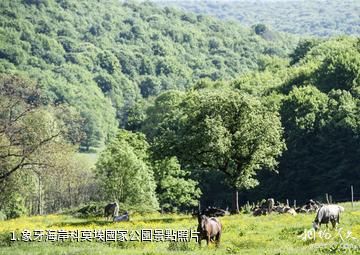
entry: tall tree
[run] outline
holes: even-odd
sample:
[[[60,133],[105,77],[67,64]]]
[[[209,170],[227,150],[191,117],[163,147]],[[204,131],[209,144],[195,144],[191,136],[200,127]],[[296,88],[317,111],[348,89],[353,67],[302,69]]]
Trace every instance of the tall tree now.
[[[198,169],[205,170],[220,171],[225,174],[227,183],[233,188],[233,212],[239,212],[238,199],[238,190],[247,189],[257,186],[256,171],[264,168],[274,170],[277,164],[276,158],[281,154],[285,146],[282,136],[283,131],[281,125],[279,115],[266,109],[256,98],[248,95],[241,95],[238,91],[224,90],[205,90],[191,92],[184,96],[181,103],[174,107],[172,112],[173,118],[170,113],[165,113],[159,125],[163,130],[154,139],[153,147],[157,155],[176,155],[182,164],[190,167],[194,170]],[[168,99],[173,100],[173,98],[161,95],[160,100]]]

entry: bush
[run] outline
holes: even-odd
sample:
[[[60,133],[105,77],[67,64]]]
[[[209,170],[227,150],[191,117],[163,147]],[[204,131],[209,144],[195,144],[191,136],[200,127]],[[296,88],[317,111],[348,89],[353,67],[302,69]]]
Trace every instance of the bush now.
[[[24,60],[25,59],[25,55],[23,51],[13,46],[8,46],[8,47],[1,49],[0,50],[0,58],[2,58],[6,59],[10,62],[16,65],[17,65],[21,64]]]
[[[15,193],[11,195],[10,194],[8,201],[6,201],[3,205],[5,209],[3,211],[6,217],[6,219],[10,219],[17,218],[27,213],[27,210],[25,206],[24,199],[20,194]]]
[[[11,234],[9,233],[0,233],[0,247],[12,246],[11,245],[15,242],[11,241]]]
[[[250,214],[251,212],[251,208],[250,204],[246,203],[248,204],[245,204],[245,205],[241,207],[241,212],[245,213],[246,214]]]
[[[82,207],[75,212],[75,214],[79,217],[95,217],[102,216],[103,214],[104,206],[99,204],[98,204],[93,203]]]
[[[0,211],[0,221],[3,221],[7,219],[7,217],[5,213],[6,212]]]

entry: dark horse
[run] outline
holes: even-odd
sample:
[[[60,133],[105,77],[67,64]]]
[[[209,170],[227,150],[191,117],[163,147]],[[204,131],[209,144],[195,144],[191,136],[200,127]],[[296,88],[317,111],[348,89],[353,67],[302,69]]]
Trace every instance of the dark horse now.
[[[204,215],[200,216],[199,214],[198,217],[198,227],[197,231],[199,232],[198,237],[198,242],[200,246],[201,244],[201,240],[205,239],[208,246],[210,241],[216,241],[216,246],[219,246],[222,229],[222,226],[218,219],[213,217],[210,218]]]
[[[104,211],[104,216],[106,220],[110,220],[108,219],[118,216],[119,206],[115,201],[114,203],[110,203],[105,206]]]

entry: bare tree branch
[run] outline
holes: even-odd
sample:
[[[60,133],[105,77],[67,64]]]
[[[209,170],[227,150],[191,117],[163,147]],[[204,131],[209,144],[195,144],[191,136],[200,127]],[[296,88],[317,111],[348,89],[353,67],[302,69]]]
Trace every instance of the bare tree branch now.
[[[60,131],[55,134],[41,141],[30,150],[29,151],[25,153],[25,152],[20,156],[21,158],[20,162],[13,167],[12,168],[1,175],[0,176],[0,181],[2,181],[4,180],[16,171],[24,167],[24,166],[43,165],[48,165],[50,164],[31,162],[25,162],[31,155],[41,147],[51,141],[57,137],[61,134],[61,131]]]

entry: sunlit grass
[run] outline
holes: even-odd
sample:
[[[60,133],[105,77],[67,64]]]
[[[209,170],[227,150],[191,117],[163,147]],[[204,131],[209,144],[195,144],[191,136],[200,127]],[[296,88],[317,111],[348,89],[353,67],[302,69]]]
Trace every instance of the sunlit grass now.
[[[197,219],[189,215],[151,213],[153,214],[132,214],[130,222],[120,222],[116,223],[105,221],[103,217],[82,219],[67,215],[53,215],[26,217],[0,222],[0,231],[1,239],[0,254],[118,254],[120,250],[122,254],[141,254],[145,255],[164,254],[283,254],[328,254],[332,246],[337,254],[336,245],[342,241],[337,235],[337,230],[327,229],[324,225],[323,229],[333,237],[328,240],[320,238],[318,231],[314,239],[308,238],[304,240],[305,232],[311,229],[311,223],[314,219],[314,214],[305,215],[301,214],[295,216],[274,214],[266,216],[255,217],[244,214],[228,216],[221,218],[223,230],[221,245],[218,249],[213,245],[206,247],[205,240],[200,249],[194,239],[188,243],[154,242],[81,242],[77,243],[71,242],[33,242],[29,243],[20,241],[12,242],[7,241],[12,230],[18,234],[25,229],[32,231],[36,229],[47,230],[92,230],[119,229],[126,230],[157,229],[171,229],[175,230],[188,229],[197,229]],[[351,208],[351,204],[342,204],[346,209],[341,218],[341,224],[338,229],[343,228],[343,236],[347,231],[351,231],[351,237],[359,240],[346,240],[353,242],[360,240],[360,207]]]

